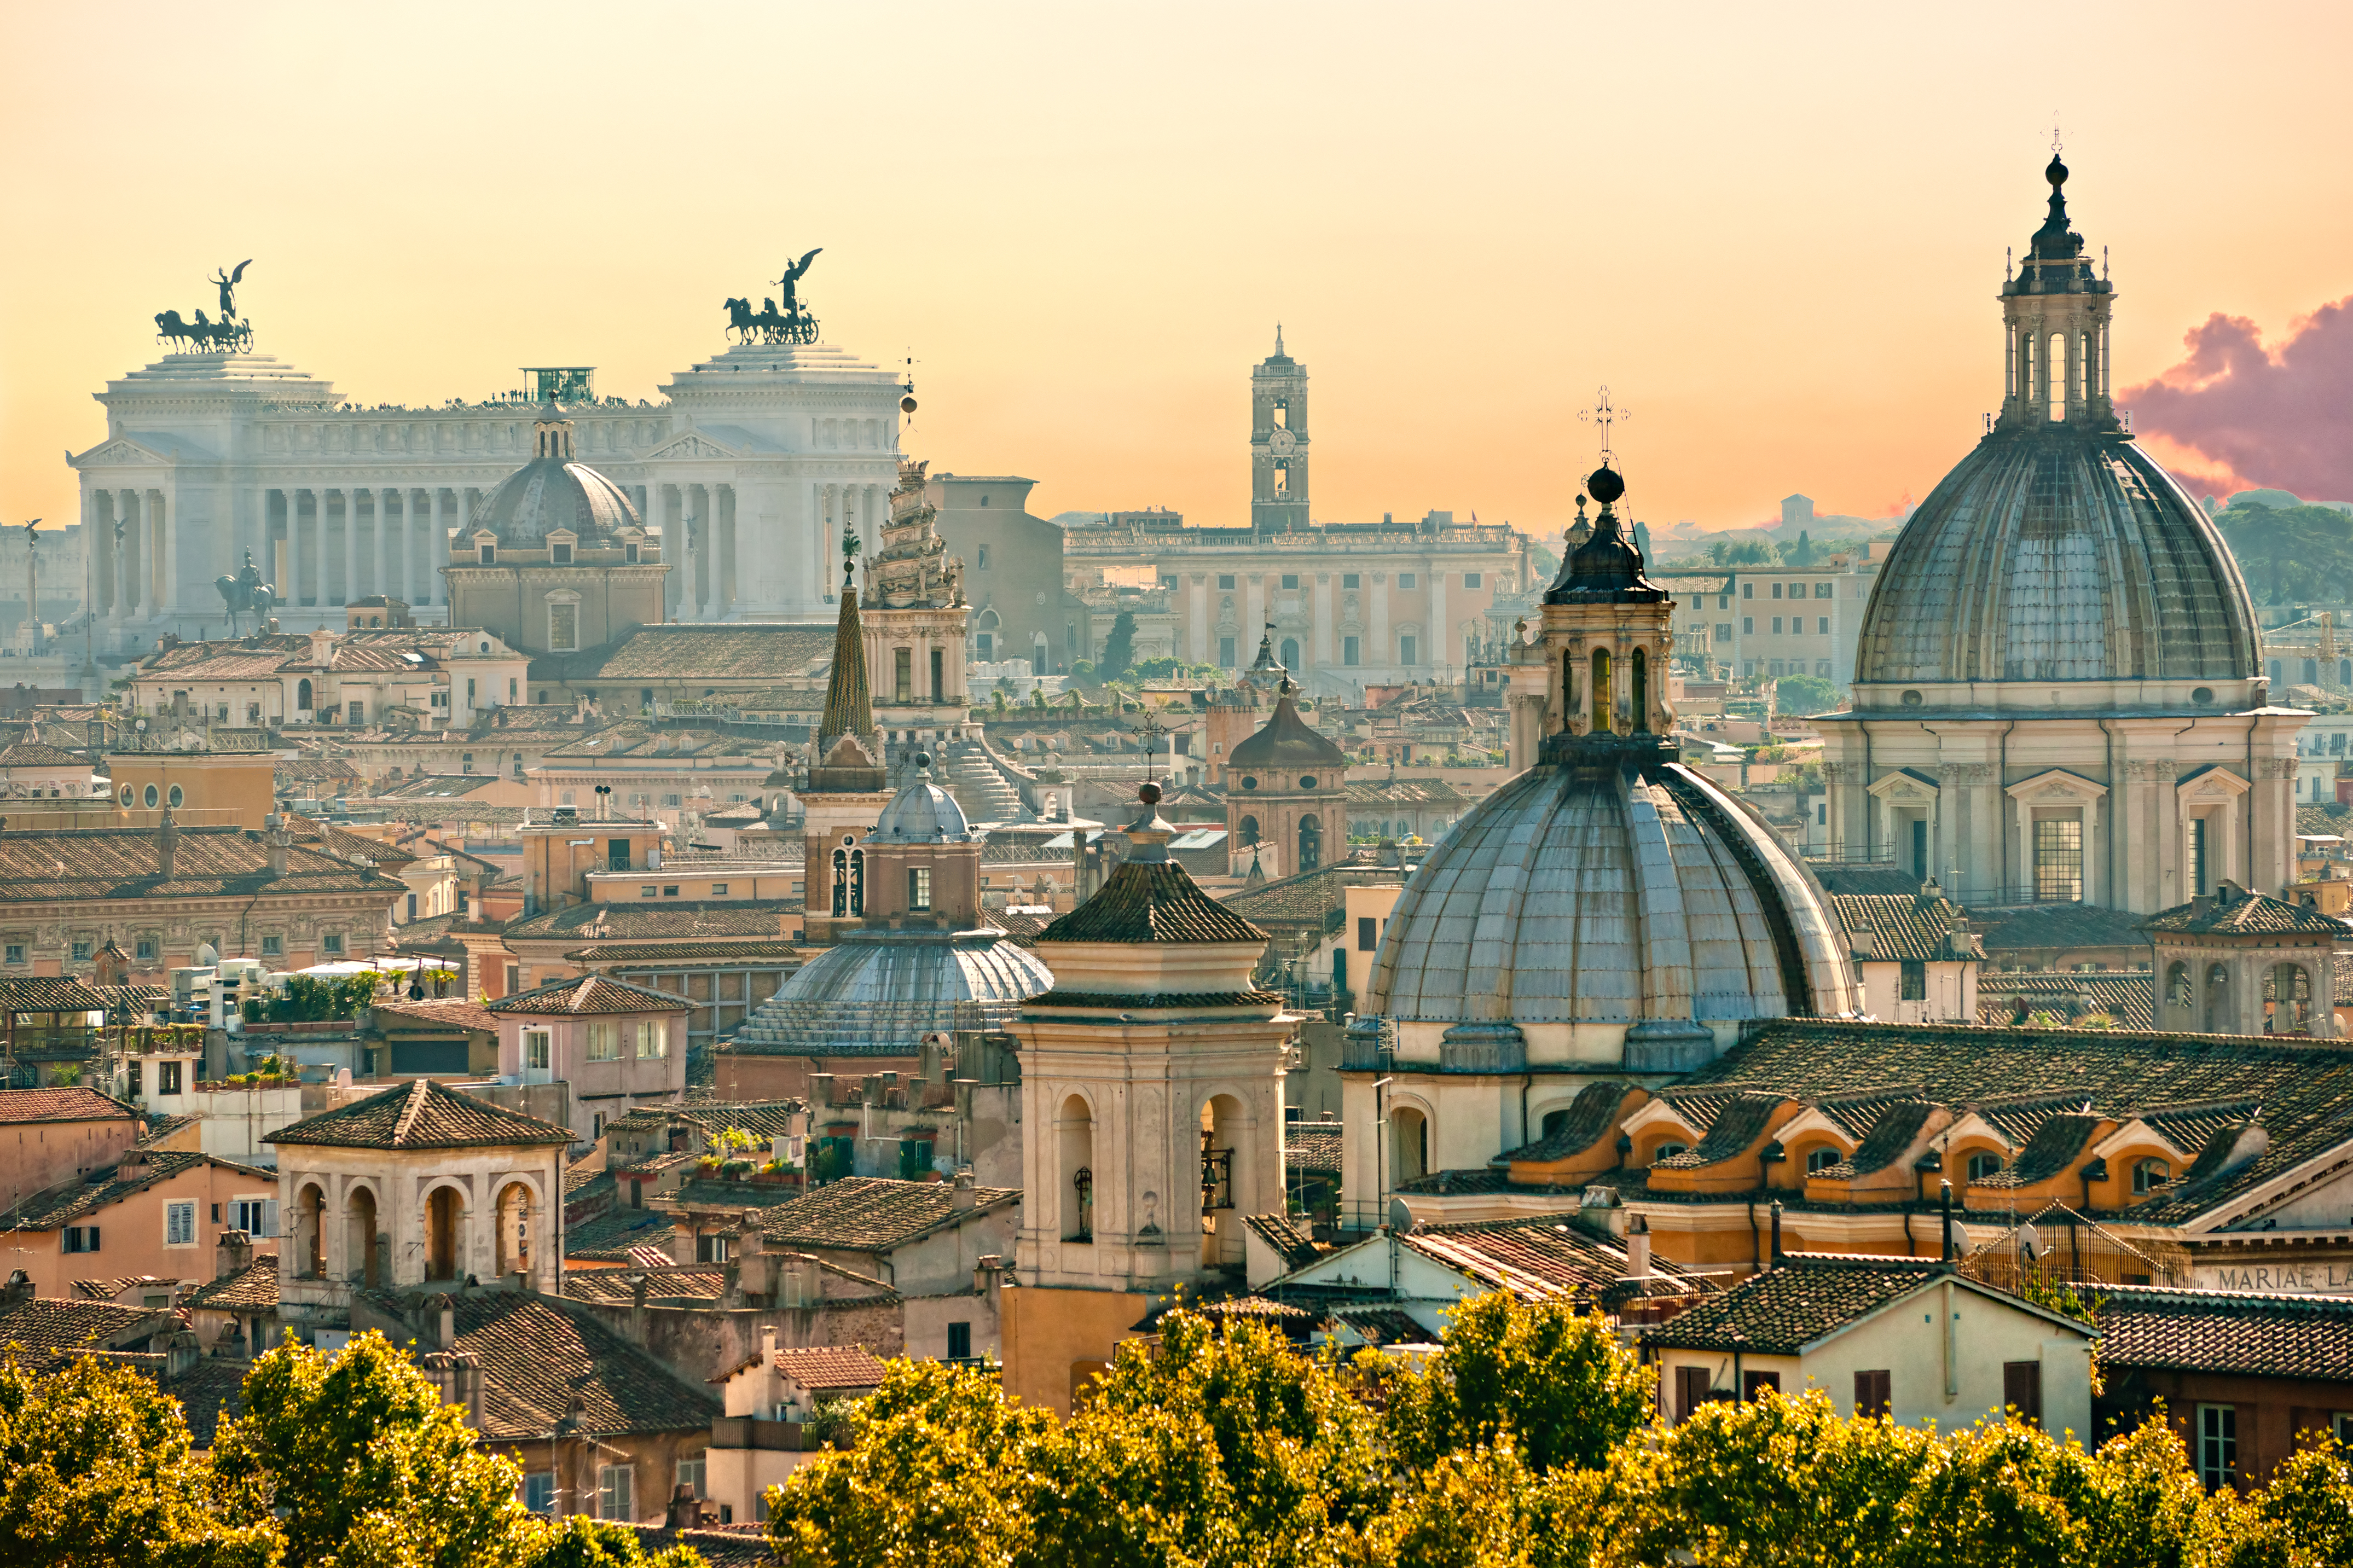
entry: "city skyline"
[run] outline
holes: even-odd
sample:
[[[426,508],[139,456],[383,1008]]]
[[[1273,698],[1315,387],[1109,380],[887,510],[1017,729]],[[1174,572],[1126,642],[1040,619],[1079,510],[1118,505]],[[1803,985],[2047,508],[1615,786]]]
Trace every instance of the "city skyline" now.
[[[1892,516],[1968,451],[2000,389],[2000,257],[2040,223],[2053,107],[2060,111],[2075,225],[2115,268],[2119,394],[2165,376],[2191,353],[2263,384],[2239,398],[2153,395],[2140,430],[2190,486],[2288,482],[2320,494],[2343,465],[2309,429],[2247,433],[2240,406],[2326,419],[2353,204],[2338,161],[2281,155],[2327,134],[2330,10],[2274,6],[2226,35],[2184,7],[2155,7],[2098,43],[2093,69],[2018,72],[2006,30],[1982,22],[1824,9],[1790,28],[1728,11],[1695,38],[1674,21],[1498,6],[1440,37],[1405,37],[1403,11],[1303,13],[1271,36],[1255,14],[1209,7],[1172,22],[1043,6],[1009,26],[942,7],[862,17],[715,7],[639,36],[620,8],[545,14],[418,8],[392,37],[357,18],[256,6],[206,36],[253,80],[319,87],[232,113],[173,49],[124,59],[87,16],[18,13],[1,24],[16,69],[0,116],[19,153],[4,178],[23,236],[0,266],[16,313],[0,353],[0,521],[74,521],[74,480],[60,458],[104,435],[90,393],[160,354],[149,318],[210,305],[213,269],[255,257],[238,294],[260,350],[329,379],[353,402],[427,404],[504,391],[522,364],[595,363],[600,393],[638,398],[725,342],[723,298],[766,294],[790,258],[824,247],[800,289],[835,343],[882,365],[912,355],[920,408],[902,445],[942,470],[1033,476],[1039,512],[1167,506],[1211,524],[1248,516],[1248,368],[1271,349],[1277,321],[1314,379],[1316,516],[1335,522],[1440,509],[1556,533],[1595,444],[1573,415],[1606,382],[1636,416],[1618,436],[1636,513],[1658,527],[1760,523],[1795,489],[1828,512]],[[2271,85],[2192,114],[2207,84],[2253,73]],[[179,13],[133,6],[138,31],[172,37]],[[796,70],[798,59],[872,62],[866,73]]]

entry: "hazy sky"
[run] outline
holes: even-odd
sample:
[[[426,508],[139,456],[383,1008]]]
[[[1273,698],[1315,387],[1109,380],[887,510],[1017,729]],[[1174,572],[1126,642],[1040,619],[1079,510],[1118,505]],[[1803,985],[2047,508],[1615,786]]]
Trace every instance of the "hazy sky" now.
[[[2002,257],[2040,222],[2053,110],[2063,119],[2075,225],[2115,261],[2120,388],[2182,363],[2185,335],[2220,313],[2206,355],[2282,381],[2274,354],[2310,313],[2353,292],[2353,174],[2341,96],[2353,15],[2347,6],[2157,5],[2070,14],[2063,28],[1997,6],[1327,5],[406,4],[11,5],[0,10],[0,522],[75,515],[63,455],[104,434],[92,391],[153,357],[153,315],[212,306],[211,270],[254,257],[240,299],[259,342],[363,402],[436,402],[512,387],[522,363],[595,363],[600,391],[637,397],[723,345],[723,298],[761,292],[790,254],[826,247],[803,286],[832,342],[881,363],[913,353],[921,410],[903,444],[941,469],[1034,476],[1034,510],[1166,505],[1210,523],[1246,516],[1247,373],[1281,322],[1312,380],[1314,513],[1334,521],[1440,508],[1556,531],[1595,442],[1573,413],[1605,381],[1634,416],[1617,439],[1639,516],[1724,526],[1760,520],[1791,489],[1830,510],[1877,515],[1925,491],[1969,447],[1998,395]],[[2268,437],[2242,420],[2187,463],[2264,483]],[[2318,409],[2290,379],[2252,403],[2323,420],[2295,445],[2342,453],[2343,399]]]

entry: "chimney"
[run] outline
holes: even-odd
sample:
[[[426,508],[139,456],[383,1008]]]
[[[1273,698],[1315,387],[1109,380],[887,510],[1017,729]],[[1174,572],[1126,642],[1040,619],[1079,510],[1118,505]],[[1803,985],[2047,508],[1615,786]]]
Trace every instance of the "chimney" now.
[[[0,1311],[11,1310],[36,1300],[37,1289],[27,1272],[20,1268],[11,1273],[5,1285],[0,1287]]]
[[[459,1352],[451,1355],[453,1377],[457,1396],[452,1402],[465,1408],[467,1424],[479,1431],[482,1424],[484,1374],[479,1356],[471,1352]]]
[[[976,1188],[972,1172],[968,1169],[958,1172],[954,1180],[951,1205],[954,1211],[968,1211],[976,1207]]]
[[[670,1529],[698,1528],[702,1522],[703,1505],[697,1497],[691,1483],[680,1482],[675,1487],[668,1504],[665,1518],[665,1527]]]
[[[224,1229],[219,1234],[215,1260],[213,1278],[216,1281],[228,1278],[248,1267],[252,1259],[251,1240],[244,1231],[234,1229]]]
[[[171,1335],[165,1346],[165,1377],[177,1378],[188,1373],[201,1358],[201,1349],[197,1337],[193,1331],[184,1329]]]
[[[1770,1254],[1772,1266],[1777,1268],[1781,1266],[1783,1258],[1782,1223],[1782,1205],[1777,1198],[1770,1206]]]
[[[763,1325],[760,1335],[761,1342],[760,1363],[764,1370],[775,1366],[776,1348],[776,1329],[773,1323]]]
[[[170,807],[166,806],[164,811],[158,837],[159,877],[168,881],[174,875],[176,847],[180,833]]]
[[[1628,1263],[1627,1278],[1645,1280],[1651,1275],[1651,1237],[1645,1219],[1639,1214],[1630,1217],[1625,1237]]]
[[[1940,1181],[1941,1241],[1940,1261],[1950,1263],[1954,1256],[1954,1228],[1952,1201],[1953,1194],[1951,1184],[1948,1179]]]
[[[289,868],[289,854],[292,839],[282,816],[274,812],[265,817],[263,836],[268,848],[268,863],[270,874],[274,878],[287,876]]]
[[[438,1311],[438,1344],[443,1351],[454,1351],[457,1335],[453,1298],[447,1294],[440,1294],[434,1298],[432,1305]]]
[[[985,1298],[989,1297],[1002,1277],[1002,1255],[982,1255],[976,1261],[974,1269],[974,1287],[976,1293]]]

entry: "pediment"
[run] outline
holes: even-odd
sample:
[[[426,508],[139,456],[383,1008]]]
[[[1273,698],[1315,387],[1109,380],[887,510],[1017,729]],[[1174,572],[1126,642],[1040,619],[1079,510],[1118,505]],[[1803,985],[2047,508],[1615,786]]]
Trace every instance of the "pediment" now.
[[[682,432],[648,452],[640,461],[733,458],[742,456],[740,452],[714,439],[706,433],[690,430]]]
[[[2226,768],[2217,765],[2211,765],[2197,770],[2177,782],[2176,788],[2178,797],[2200,800],[2228,800],[2245,794],[2251,786],[2246,781]]]
[[[121,467],[167,465],[174,460],[172,457],[128,437],[115,437],[72,459],[69,465],[78,469]]]
[[[1870,784],[1868,793],[1882,799],[1926,801],[1935,799],[1940,792],[1940,783],[1936,778],[1918,769],[1902,766]]]
[[[2011,798],[2054,803],[2096,799],[2108,793],[2106,785],[2065,769],[2051,769],[2009,785],[2006,792]]]

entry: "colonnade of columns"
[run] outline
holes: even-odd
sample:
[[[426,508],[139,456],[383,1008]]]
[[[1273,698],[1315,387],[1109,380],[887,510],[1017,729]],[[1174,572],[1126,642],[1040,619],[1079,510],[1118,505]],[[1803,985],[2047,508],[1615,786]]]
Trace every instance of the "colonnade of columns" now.
[[[265,578],[276,584],[280,603],[291,606],[341,605],[375,594],[417,605],[446,602],[446,588],[438,572],[448,557],[448,532],[468,514],[477,491],[471,487],[392,487],[272,488],[259,491],[254,515],[234,520],[232,552],[241,565],[244,550],[251,549]]]
[[[154,614],[167,602],[176,560],[177,530],[169,499],[157,488],[94,489],[87,492],[85,539],[90,560],[93,608],[116,622]]]
[[[675,616],[681,621],[722,620],[732,605],[744,596],[738,592],[737,505],[733,485],[654,481],[639,489],[639,511],[647,524],[662,528],[664,558],[671,568],[666,596]]]
[[[827,599],[837,595],[840,584],[841,538],[846,529],[853,529],[861,542],[861,556],[870,560],[881,549],[880,528],[887,503],[887,489],[879,484],[853,485],[834,483],[813,486],[812,514],[817,520],[817,579]]]

